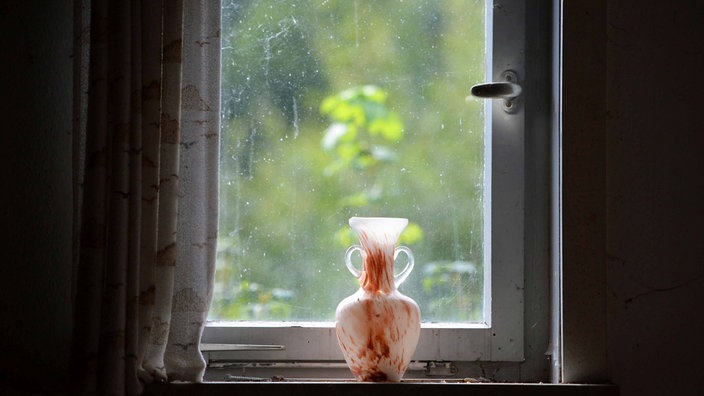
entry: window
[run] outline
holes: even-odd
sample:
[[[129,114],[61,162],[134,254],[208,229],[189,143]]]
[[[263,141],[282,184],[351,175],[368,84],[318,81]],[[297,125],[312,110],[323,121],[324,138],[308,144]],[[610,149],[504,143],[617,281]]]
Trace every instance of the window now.
[[[217,281],[211,319],[202,342],[240,344],[236,355],[214,351],[210,357],[243,362],[298,361],[342,361],[332,322],[336,304],[358,287],[342,263],[345,248],[356,241],[346,225],[348,217],[359,215],[407,217],[412,222],[401,240],[415,252],[417,267],[400,290],[420,303],[424,324],[414,361],[518,362],[524,359],[525,180],[528,171],[524,136],[525,94],[506,106],[504,101],[465,100],[471,84],[507,78],[507,72],[522,85],[524,77],[524,5],[516,0],[493,5],[478,1],[326,1],[315,4],[261,0],[245,3],[223,0],[221,214]]]

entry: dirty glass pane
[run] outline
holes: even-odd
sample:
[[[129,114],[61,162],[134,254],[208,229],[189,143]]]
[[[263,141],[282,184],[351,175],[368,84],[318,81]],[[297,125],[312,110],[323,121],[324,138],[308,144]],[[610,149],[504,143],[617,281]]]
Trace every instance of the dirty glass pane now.
[[[413,249],[417,266],[399,290],[419,302],[424,322],[482,322],[483,304],[484,109],[482,102],[464,101],[472,84],[485,80],[484,2],[465,0],[326,1],[224,0],[222,35],[222,108],[220,214],[216,284],[211,319],[250,321],[332,321],[337,303],[359,287],[342,262],[346,248],[357,241],[346,223],[350,216],[388,216],[409,218],[410,224],[400,242]]]

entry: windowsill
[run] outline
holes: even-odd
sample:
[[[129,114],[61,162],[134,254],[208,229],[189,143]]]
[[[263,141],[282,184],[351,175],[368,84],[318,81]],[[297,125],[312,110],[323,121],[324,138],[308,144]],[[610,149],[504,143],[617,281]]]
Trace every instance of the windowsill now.
[[[363,383],[347,381],[308,381],[292,382],[284,381],[282,382],[211,382],[196,384],[152,384],[146,387],[144,395],[148,396],[177,395],[207,395],[211,396],[239,394],[254,395],[303,395],[307,396],[326,395],[359,395],[370,396],[395,394],[399,392],[406,396],[426,396],[430,394],[455,395],[466,395],[470,391],[472,395],[481,396],[500,395],[504,396],[521,395],[535,395],[548,396],[552,395],[585,396],[616,396],[620,393],[616,385],[584,384],[549,384],[527,383],[472,383],[412,382],[390,383]]]

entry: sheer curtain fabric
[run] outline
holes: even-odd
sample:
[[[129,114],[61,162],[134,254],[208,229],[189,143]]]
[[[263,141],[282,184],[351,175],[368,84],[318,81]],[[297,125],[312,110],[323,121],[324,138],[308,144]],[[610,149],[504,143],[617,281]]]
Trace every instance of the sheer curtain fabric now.
[[[73,383],[76,393],[138,394],[146,381],[201,381],[206,366],[198,347],[212,296],[217,230],[217,179],[219,132],[219,100],[220,3],[214,0],[189,0],[137,1],[95,0],[77,5],[76,22],[84,28],[77,29],[76,52],[79,72],[87,72],[87,95],[76,91],[76,115],[75,136],[76,212],[77,226],[74,339],[72,347]]]

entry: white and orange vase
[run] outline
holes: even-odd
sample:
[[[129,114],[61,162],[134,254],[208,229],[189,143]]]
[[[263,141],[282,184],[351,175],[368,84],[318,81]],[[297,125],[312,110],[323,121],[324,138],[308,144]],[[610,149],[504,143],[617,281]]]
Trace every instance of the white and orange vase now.
[[[408,223],[408,219],[375,217],[353,217],[348,222],[359,238],[361,245],[353,245],[346,251],[345,264],[358,279],[361,287],[357,292],[340,302],[336,311],[336,330],[338,341],[350,370],[358,381],[373,382],[391,381],[396,382],[400,381],[408,367],[418,342],[420,331],[420,310],[415,301],[399,292],[397,288],[408,276],[413,268],[414,260],[412,252],[405,246],[396,246],[401,233]],[[397,255],[402,252],[408,256],[407,264],[401,272],[394,276],[394,262]],[[354,251],[360,251],[363,261],[362,271],[356,269],[350,260]]]

